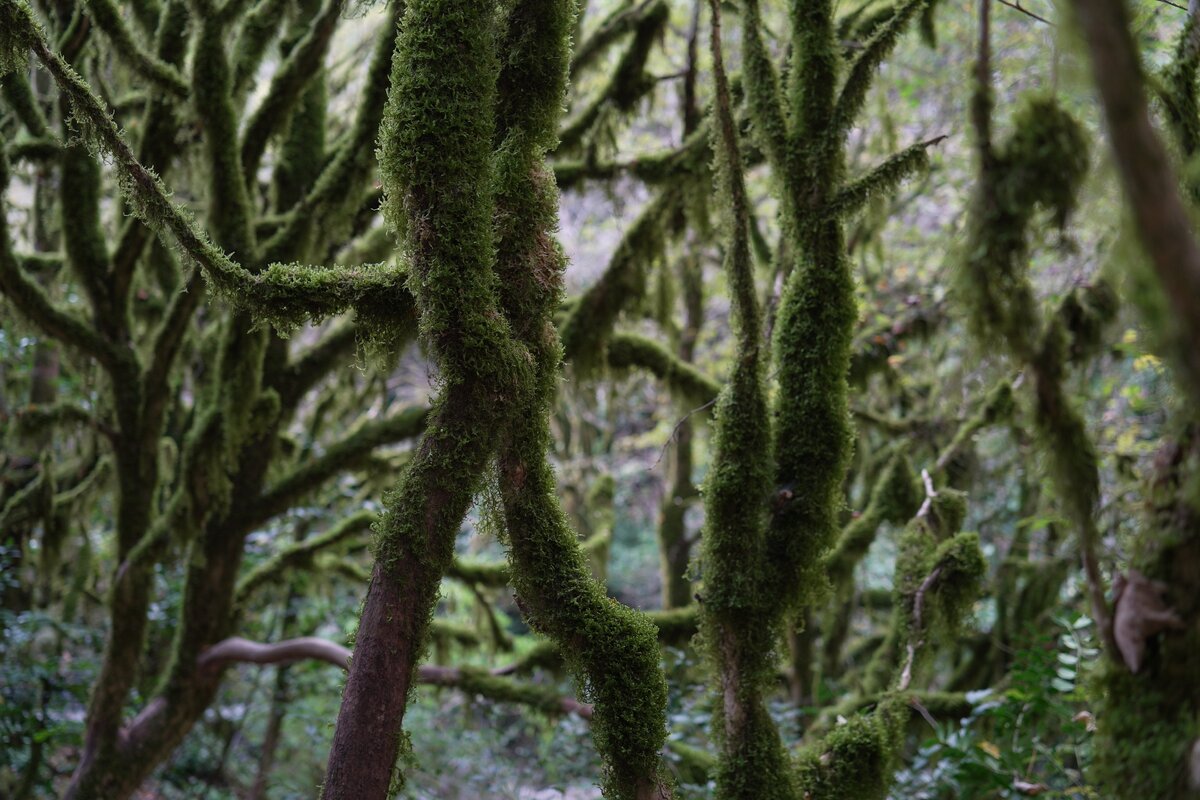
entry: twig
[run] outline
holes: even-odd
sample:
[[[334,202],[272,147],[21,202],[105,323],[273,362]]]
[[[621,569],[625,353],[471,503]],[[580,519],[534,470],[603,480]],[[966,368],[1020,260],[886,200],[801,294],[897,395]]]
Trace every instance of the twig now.
[[[671,434],[662,449],[658,458],[649,470],[652,470],[656,468],[665,456],[667,450],[671,444],[675,441],[682,426],[692,416],[713,406],[718,398],[713,399],[685,414],[674,426]]]
[[[916,515],[917,520],[926,517],[931,509],[932,500],[939,495],[934,488],[932,479],[927,469],[922,469],[921,474],[925,489],[926,496],[922,505]]]
[[[1022,13],[1036,20],[1052,27],[1056,27],[1055,23],[1048,20],[1021,6],[1019,0],[1013,2],[1010,0],[998,0],[999,3]],[[1175,5],[1167,0],[1159,0],[1159,2],[1168,2],[1168,4]]]
[[[924,601],[925,594],[932,586],[940,576],[943,567],[939,565],[932,570],[917,589],[914,598],[913,618],[911,628],[914,637],[921,632]],[[923,644],[923,640],[915,640],[910,638],[907,648],[906,662],[898,686],[898,691],[906,691],[911,683],[913,665],[917,648]]]
[[[919,713],[932,728],[937,729],[937,724],[928,710],[919,700],[916,696],[908,698],[909,705]]]

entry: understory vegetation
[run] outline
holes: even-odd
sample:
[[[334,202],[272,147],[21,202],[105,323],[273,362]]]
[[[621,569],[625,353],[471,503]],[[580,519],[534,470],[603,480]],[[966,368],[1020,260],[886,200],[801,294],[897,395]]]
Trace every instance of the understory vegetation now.
[[[380,800],[402,798],[849,800],[1057,797],[1179,800],[1200,797],[1200,255],[1193,218],[1200,205],[1200,7],[1157,0],[788,0],[0,0],[0,797]]]

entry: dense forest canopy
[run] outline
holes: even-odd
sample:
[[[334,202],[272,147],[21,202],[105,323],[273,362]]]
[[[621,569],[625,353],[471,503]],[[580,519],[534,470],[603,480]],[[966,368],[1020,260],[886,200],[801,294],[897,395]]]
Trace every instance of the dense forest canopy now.
[[[1200,6],[1159,0],[789,0],[355,0],[0,0],[0,796],[15,798],[544,798],[824,800],[1047,797],[1200,798],[1200,254],[1193,217],[1200,206]]]

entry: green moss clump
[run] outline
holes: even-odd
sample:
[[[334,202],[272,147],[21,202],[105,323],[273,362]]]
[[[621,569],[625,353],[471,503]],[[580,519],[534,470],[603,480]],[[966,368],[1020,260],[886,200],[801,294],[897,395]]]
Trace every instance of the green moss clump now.
[[[827,800],[883,800],[890,786],[894,763],[902,745],[909,711],[901,698],[888,698],[870,714],[858,714],[832,729],[823,739],[801,751],[796,760],[798,780],[802,796]]]
[[[963,532],[942,543],[933,554],[932,561],[941,569],[933,599],[935,615],[933,623],[943,627],[943,634],[952,634],[962,622],[979,596],[987,570],[987,565],[980,548],[978,534],[971,532]]]
[[[972,311],[971,324],[976,335],[987,342],[997,337],[1018,357],[1028,361],[1034,357],[1041,328],[1036,302],[1027,274],[1028,230],[1037,210],[1046,209],[1060,227],[1065,225],[1088,167],[1088,141],[1081,125],[1050,97],[1036,96],[1027,98],[1014,116],[1014,132],[1003,146],[992,152],[989,145],[970,223],[964,268],[959,271],[958,290]],[[990,115],[990,100],[982,100]]]
[[[1081,362],[1098,352],[1103,344],[1103,334],[1108,325],[1114,320],[1119,309],[1119,299],[1112,285],[1103,279],[1094,283],[1072,289],[1059,304],[1057,315],[1068,336],[1067,357],[1070,362]]]
[[[1026,98],[1013,117],[1013,133],[999,154],[1003,176],[999,188],[999,204],[1011,213],[1020,213],[1028,220],[1028,210],[1037,207],[1048,209],[1058,225],[1063,226],[1076,204],[1079,189],[1088,169],[1089,157],[1089,142],[1082,126],[1051,97],[1037,95]]]
[[[952,536],[961,530],[968,509],[967,496],[964,492],[943,487],[931,503],[930,514],[927,522],[930,528],[940,540]]]
[[[1190,782],[1194,759],[1192,748],[1200,738],[1200,721],[1196,719],[1194,702],[1180,702],[1175,695],[1176,686],[1163,680],[1165,676],[1152,667],[1135,676],[1122,664],[1110,660],[1095,677],[1089,693],[1104,699],[1097,713],[1096,757],[1088,777],[1115,800],[1143,800],[1150,797],[1177,800],[1196,797]]]
[[[979,594],[988,567],[980,549],[977,533],[956,533],[965,512],[965,500],[963,494],[943,488],[930,506],[928,515],[915,518],[901,535],[895,569],[893,614],[885,642],[869,664],[863,686],[865,695],[881,691],[891,682],[906,690],[913,676],[929,659],[930,636],[945,638],[954,635]]]

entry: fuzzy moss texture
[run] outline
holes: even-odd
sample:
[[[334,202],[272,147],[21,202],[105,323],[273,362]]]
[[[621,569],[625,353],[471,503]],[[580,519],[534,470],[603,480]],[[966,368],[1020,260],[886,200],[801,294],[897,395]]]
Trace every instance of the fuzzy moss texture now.
[[[715,409],[714,459],[704,491],[707,512],[702,561],[703,638],[716,675],[715,739],[722,745],[716,778],[720,798],[883,797],[906,714],[902,703],[890,702],[830,734],[792,765],[766,709],[764,692],[773,679],[777,646],[785,619],[826,595],[828,566],[839,576],[883,518],[905,519],[916,509],[912,475],[884,479],[869,519],[841,534],[842,489],[852,444],[847,381],[857,310],[852,272],[845,255],[843,219],[873,194],[888,192],[926,163],[927,142],[900,152],[863,176],[845,176],[845,136],[862,109],[870,81],[909,23],[926,8],[925,0],[901,1],[851,59],[840,48],[832,1],[796,0],[790,4],[791,63],[783,80],[763,41],[757,1],[743,3],[743,79],[753,136],[771,169],[787,257],[775,269],[786,278],[774,330],[773,352],[759,352],[760,323],[749,278],[749,226],[736,133],[720,59],[719,31],[712,38],[717,92],[711,117],[719,198],[730,211],[727,266],[738,343],[732,376]],[[767,403],[763,376],[767,357],[773,357],[777,382],[773,406]],[[824,554],[841,536],[843,545],[828,563]]]
[[[396,56],[392,88],[381,136],[381,160],[388,197],[384,213],[407,243],[410,287],[421,311],[421,334],[439,364],[443,389],[419,453],[389,503],[378,537],[378,556],[384,567],[423,580],[424,615],[431,614],[438,580],[451,564],[454,534],[491,458],[495,453],[514,583],[535,627],[553,637],[578,671],[584,695],[594,702],[593,735],[606,764],[605,795],[616,798],[650,797],[661,788],[657,773],[663,741],[666,688],[659,666],[656,629],[646,619],[608,599],[595,581],[555,495],[555,481],[546,459],[549,442],[548,414],[555,395],[561,350],[551,316],[560,301],[563,260],[554,237],[558,196],[544,158],[554,139],[564,91],[574,7],[560,0],[533,0],[513,4],[497,25],[489,3],[419,2],[410,4]],[[432,510],[421,500],[435,497]]]
[[[772,443],[760,344],[760,316],[754,287],[749,238],[749,210],[731,98],[722,60],[718,4],[713,3],[712,47],[716,93],[711,118],[717,195],[727,210],[725,271],[729,282],[736,348],[730,380],[719,395],[714,415],[712,463],[704,486],[705,528],[702,540],[703,588],[702,640],[715,670],[714,735],[720,749],[716,774],[719,797],[785,798],[792,796],[787,757],[765,702],[773,683],[775,643],[780,632],[775,625],[762,625],[757,618],[778,601],[770,596],[757,566],[766,558],[767,509]]]
[[[507,13],[502,41],[504,64],[500,73],[495,155],[497,242],[496,273],[501,277],[501,304],[515,335],[532,358],[533,377],[513,399],[520,412],[512,418],[498,448],[497,469],[514,585],[534,628],[554,638],[578,678],[584,697],[594,702],[593,737],[605,763],[604,791],[609,798],[649,798],[669,795],[669,783],[659,775],[660,754],[665,740],[666,684],[659,665],[657,630],[647,619],[607,597],[603,586],[594,580],[577,536],[555,496],[556,480],[547,460],[551,440],[549,418],[556,395],[562,350],[552,317],[561,300],[564,260],[553,234],[557,224],[558,194],[544,157],[555,141],[570,54],[570,35],[574,21],[574,5],[564,0],[520,0]]]

